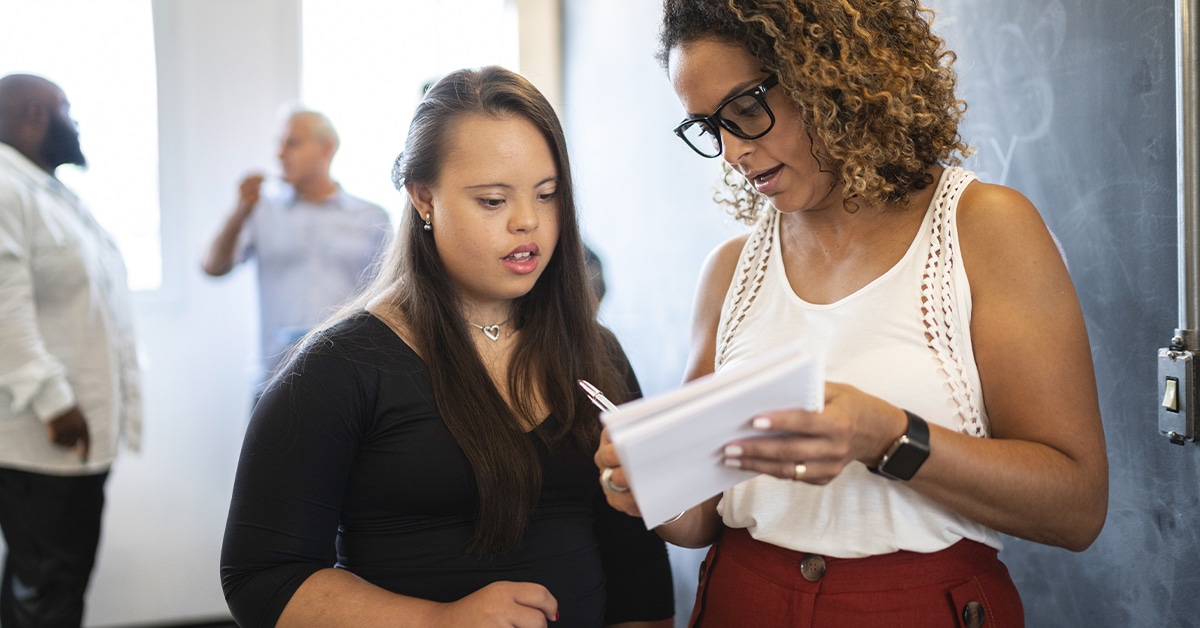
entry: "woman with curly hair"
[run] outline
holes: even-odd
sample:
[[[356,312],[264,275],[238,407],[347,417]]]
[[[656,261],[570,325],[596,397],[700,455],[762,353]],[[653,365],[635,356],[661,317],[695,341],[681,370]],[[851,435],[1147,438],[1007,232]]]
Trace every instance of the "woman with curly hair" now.
[[[724,464],[762,473],[690,510],[657,530],[667,541],[690,548],[712,544],[702,569],[692,625],[1023,626],[1020,597],[998,554],[1001,533],[1081,552],[1094,541],[1106,517],[1108,471],[1097,393],[1084,319],[1064,263],[1036,208],[1015,190],[978,181],[958,164],[967,150],[957,130],[965,105],[954,96],[953,55],[930,29],[931,13],[912,0],[666,0],[659,53],[687,116],[674,132],[703,157],[723,157],[734,192],[724,199],[753,230],[716,248],[705,264],[696,303],[689,380],[744,362],[787,342],[801,340],[826,359],[825,405],[822,411],[783,410],[748,418],[765,436],[727,444]],[[610,503],[629,513],[639,512],[607,437],[597,453]]]

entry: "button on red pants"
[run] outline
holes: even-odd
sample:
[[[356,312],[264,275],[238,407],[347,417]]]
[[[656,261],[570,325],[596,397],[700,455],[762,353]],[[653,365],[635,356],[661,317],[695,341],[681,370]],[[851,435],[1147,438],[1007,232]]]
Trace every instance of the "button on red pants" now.
[[[726,528],[721,539],[711,547],[701,568],[697,597],[690,625],[703,628],[753,626],[819,627],[865,626],[929,628],[1024,627],[1024,616],[1019,594],[995,549],[973,541],[961,541],[947,549],[929,554],[901,551],[892,554],[854,559],[823,557],[788,550],[752,539],[745,529]],[[824,562],[823,574],[812,566]]]

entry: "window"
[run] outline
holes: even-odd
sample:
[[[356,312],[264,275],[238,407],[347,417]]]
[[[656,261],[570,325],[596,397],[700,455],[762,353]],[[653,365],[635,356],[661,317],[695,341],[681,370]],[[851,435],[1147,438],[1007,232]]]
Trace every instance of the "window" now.
[[[65,165],[57,173],[64,182],[77,191],[117,242],[128,266],[130,287],[135,290],[155,290],[162,285],[162,271],[158,185],[157,106],[153,24],[150,0],[0,0],[0,76],[16,72],[38,74],[55,82],[65,91],[80,129],[82,147],[90,165],[86,171]]]
[[[332,167],[333,175],[350,193],[383,205],[394,213],[403,208],[403,197],[391,185],[391,166],[403,147],[409,122],[426,83],[444,73],[464,67],[499,65],[518,71],[518,33],[516,9],[513,0],[440,0],[420,3],[389,0],[304,0],[302,7],[302,60],[301,97],[305,105],[329,115],[343,142]]]

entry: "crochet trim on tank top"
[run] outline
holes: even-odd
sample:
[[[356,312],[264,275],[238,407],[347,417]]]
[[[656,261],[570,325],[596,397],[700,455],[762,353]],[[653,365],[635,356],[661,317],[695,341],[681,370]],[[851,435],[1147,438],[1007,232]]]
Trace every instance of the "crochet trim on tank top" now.
[[[981,416],[977,393],[968,378],[965,360],[972,359],[964,345],[964,332],[956,298],[956,277],[961,263],[954,224],[958,202],[964,190],[976,177],[960,168],[949,168],[944,174],[929,209],[933,214],[929,229],[929,244],[920,287],[922,308],[921,315],[926,333],[926,343],[936,356],[963,433],[978,437],[987,437]],[[732,343],[763,285],[772,251],[777,244],[774,237],[780,212],[770,207],[749,237],[740,256],[733,280],[725,299],[717,332],[715,368],[719,370],[726,360]]]

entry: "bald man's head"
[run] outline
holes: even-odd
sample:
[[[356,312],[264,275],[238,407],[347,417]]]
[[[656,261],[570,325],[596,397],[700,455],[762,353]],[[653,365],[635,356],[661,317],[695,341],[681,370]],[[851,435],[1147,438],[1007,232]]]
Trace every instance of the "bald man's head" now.
[[[289,117],[289,122],[300,122],[310,129],[314,137],[320,141],[327,142],[332,146],[335,152],[340,144],[340,140],[336,130],[327,116],[319,112],[311,110],[299,110],[293,112]]]
[[[50,173],[58,166],[66,163],[86,165],[86,160],[80,148],[77,130],[70,116],[69,104],[64,93],[57,85],[42,77],[26,74],[12,74],[0,78],[0,141],[12,146],[26,157]]]
[[[278,155],[284,180],[290,184],[299,188],[324,185],[329,179],[331,162],[338,147],[338,136],[328,118],[322,114],[308,109],[291,112],[287,120]]]

